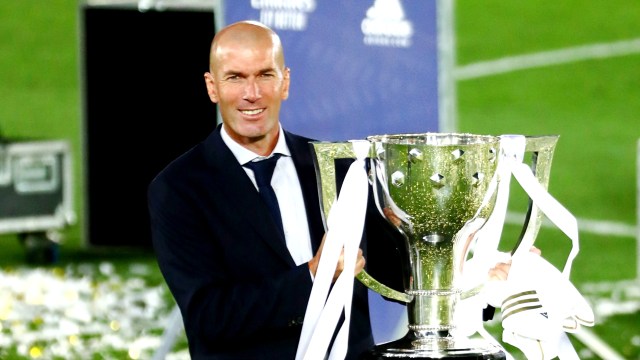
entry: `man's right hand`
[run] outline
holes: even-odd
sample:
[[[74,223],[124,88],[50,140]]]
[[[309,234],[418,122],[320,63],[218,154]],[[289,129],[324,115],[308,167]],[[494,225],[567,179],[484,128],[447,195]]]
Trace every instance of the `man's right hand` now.
[[[318,266],[319,265],[326,237],[326,234],[325,234],[318,250],[314,257],[308,262],[308,266],[311,273],[314,278],[315,278]],[[333,277],[332,282],[335,282],[344,269],[344,248],[343,248],[338,259],[334,273]],[[366,261],[363,255],[362,249],[358,249],[358,252],[354,272],[354,276],[360,273],[364,268]]]

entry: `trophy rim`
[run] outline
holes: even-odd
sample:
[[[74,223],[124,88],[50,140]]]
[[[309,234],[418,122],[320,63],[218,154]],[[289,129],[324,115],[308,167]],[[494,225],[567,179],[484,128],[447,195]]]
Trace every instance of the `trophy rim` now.
[[[495,135],[477,134],[462,132],[425,132],[423,133],[409,133],[387,134],[375,135],[367,136],[367,140],[374,142],[379,142],[397,144],[416,144],[415,140],[419,140],[419,144],[424,145],[437,146],[468,145],[492,143],[500,143],[500,137]]]

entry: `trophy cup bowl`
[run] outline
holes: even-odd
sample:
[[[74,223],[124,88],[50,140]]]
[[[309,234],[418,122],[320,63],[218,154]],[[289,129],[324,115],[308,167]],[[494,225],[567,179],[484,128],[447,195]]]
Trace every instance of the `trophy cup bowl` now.
[[[441,359],[445,358],[468,359],[504,359],[505,355],[498,347],[485,341],[455,334],[454,312],[462,293],[460,278],[474,232],[481,228],[493,209],[495,194],[491,192],[491,181],[497,181],[496,174],[499,157],[500,141],[498,137],[482,135],[441,133],[424,133],[372,136],[367,138],[372,144],[372,174],[375,200],[380,213],[404,235],[409,270],[405,292],[414,299],[406,305],[410,330],[401,340],[376,346],[371,354],[370,359],[399,358]]]
[[[481,338],[470,338],[457,331],[454,316],[456,307],[463,295],[461,280],[465,261],[469,253],[473,236],[484,224],[492,213],[496,198],[497,170],[500,159],[500,137],[460,133],[419,133],[369,136],[371,169],[370,180],[378,210],[386,220],[400,232],[405,240],[401,251],[408,264],[402,264],[406,271],[404,293],[397,292],[378,282],[364,271],[357,278],[370,288],[384,296],[407,304],[408,330],[407,335],[397,340],[377,345],[362,359],[507,359],[501,348]],[[337,194],[335,174],[335,159],[354,158],[350,142],[312,142],[319,185],[322,212],[325,219]],[[527,151],[533,152],[538,168],[534,173],[543,186],[547,186],[550,163],[557,136],[527,137]],[[541,213],[531,202],[521,237],[535,238],[541,222]]]

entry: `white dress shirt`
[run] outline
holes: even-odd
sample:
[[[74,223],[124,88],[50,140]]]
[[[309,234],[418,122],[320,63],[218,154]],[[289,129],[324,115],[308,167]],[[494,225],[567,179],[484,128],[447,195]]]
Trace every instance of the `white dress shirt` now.
[[[276,165],[271,181],[272,186],[276,195],[280,209],[287,246],[294,261],[298,265],[308,262],[313,256],[312,251],[307,216],[300,184],[290,151],[287,146],[281,126],[278,141],[272,154],[268,156],[261,156],[243,147],[230,138],[223,125],[221,131],[222,139],[232,152],[241,165],[245,164],[256,159],[266,159],[276,153],[282,154]],[[258,189],[252,169],[243,167],[248,176]]]

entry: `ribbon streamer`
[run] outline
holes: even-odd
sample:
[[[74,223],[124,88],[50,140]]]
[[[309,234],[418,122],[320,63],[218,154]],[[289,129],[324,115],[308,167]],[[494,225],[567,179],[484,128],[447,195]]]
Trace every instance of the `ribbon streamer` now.
[[[364,225],[368,193],[368,180],[365,168],[365,160],[370,150],[370,142],[365,140],[351,140],[357,160],[350,167],[346,175],[338,198],[332,206],[327,221],[327,231],[321,256],[306,311],[301,335],[295,360],[307,360],[324,359],[343,310],[345,315],[344,321],[341,325],[329,355],[329,360],[345,358],[348,347],[348,338],[356,259]],[[331,289],[331,284],[341,250],[344,250],[344,269]]]

